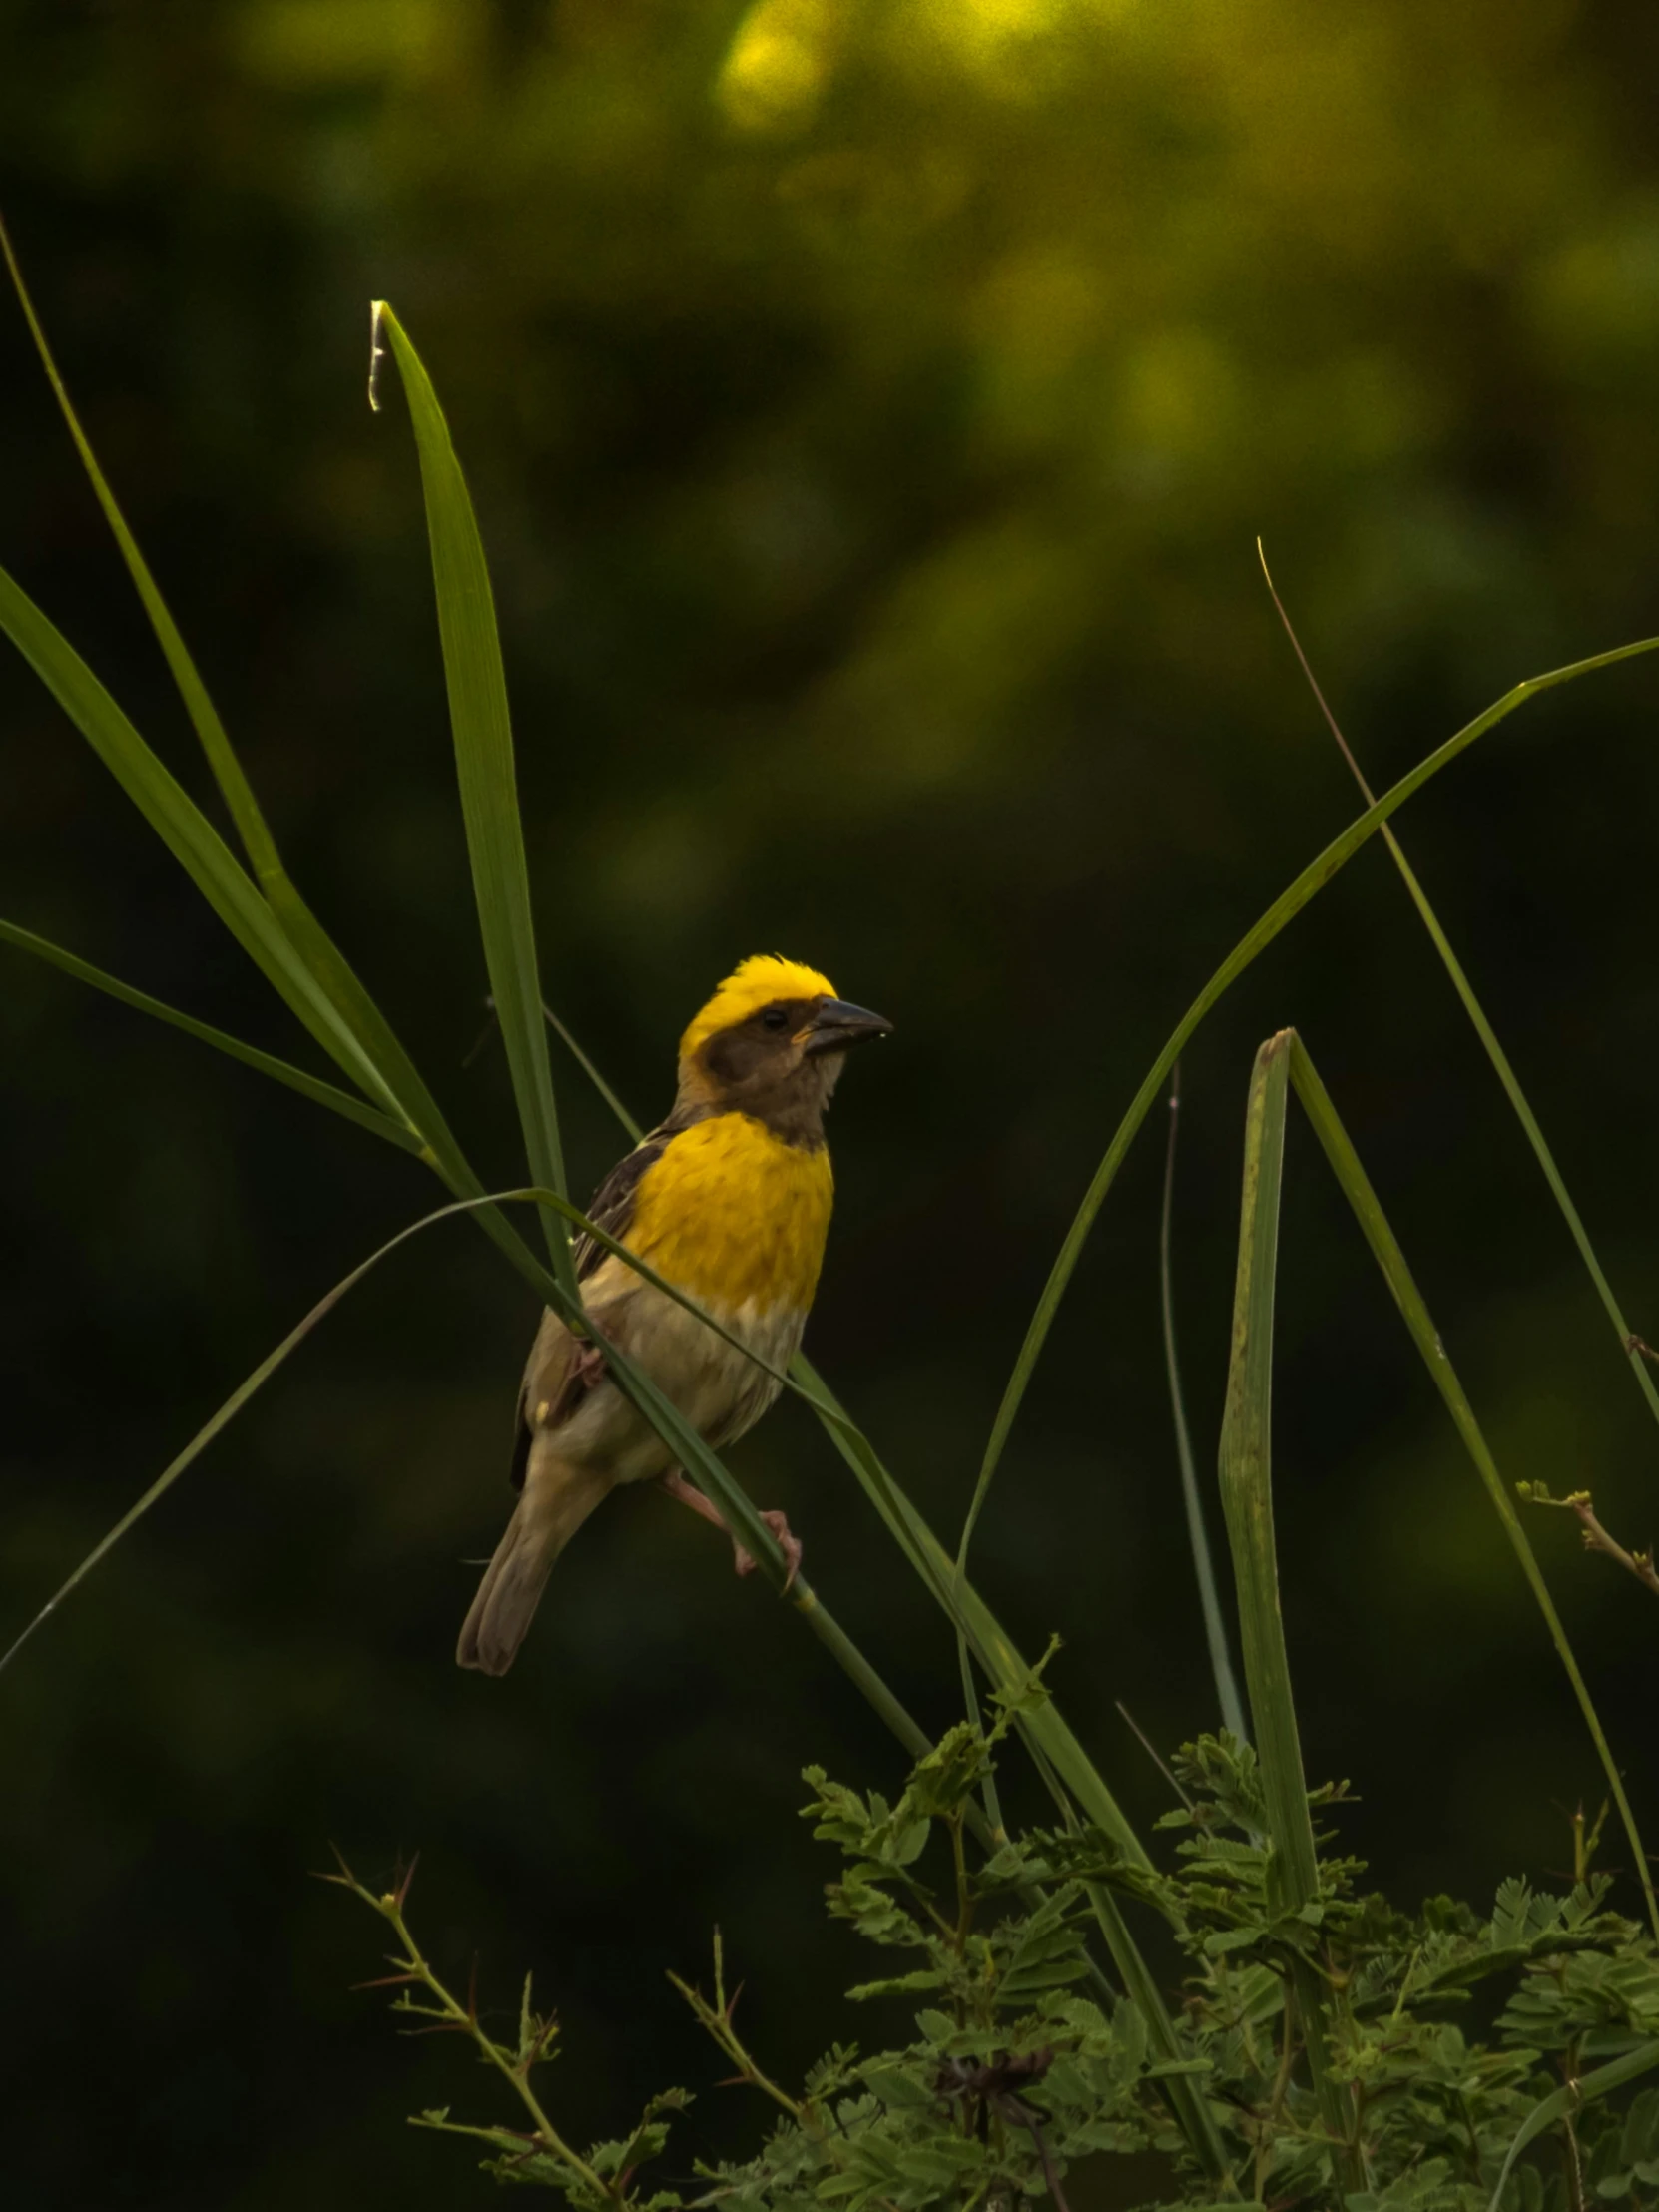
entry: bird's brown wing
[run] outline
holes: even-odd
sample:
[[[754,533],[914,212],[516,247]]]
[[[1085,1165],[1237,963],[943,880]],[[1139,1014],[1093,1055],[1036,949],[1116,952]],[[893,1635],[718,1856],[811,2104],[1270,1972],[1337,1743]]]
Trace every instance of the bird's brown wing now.
[[[550,1311],[544,1314],[525,1370],[519,1392],[511,1477],[514,1488],[522,1489],[534,1425],[553,1428],[568,1419],[596,1379],[576,1370],[575,1343],[562,1321]],[[619,1242],[625,1241],[634,1214],[639,1183],[679,1132],[700,1116],[674,1116],[651,1132],[608,1173],[587,1209],[589,1220]],[[572,1243],[578,1283],[589,1283],[612,1256],[584,1231]],[[596,1328],[603,1334],[603,1304],[589,1301]],[[545,1401],[550,1411],[538,1425],[534,1420],[534,1409]]]
[[[639,1184],[649,1169],[661,1158],[675,1136],[689,1123],[673,1117],[650,1133],[608,1173],[587,1208],[588,1218],[615,1240],[623,1242],[632,1223]],[[587,1280],[607,1256],[605,1248],[583,1231],[572,1244],[578,1282]]]

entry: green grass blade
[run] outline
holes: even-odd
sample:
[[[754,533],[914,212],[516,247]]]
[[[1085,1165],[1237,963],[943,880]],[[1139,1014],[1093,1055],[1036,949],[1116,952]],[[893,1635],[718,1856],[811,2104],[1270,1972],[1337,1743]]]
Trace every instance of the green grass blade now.
[[[919,1578],[965,1639],[992,1687],[1009,1691],[1030,1678],[1030,1665],[833,1395],[811,1363],[799,1354],[791,1369],[825,1427]],[[1105,1781],[1052,1699],[1019,1715],[1017,1725],[1040,1773],[1062,1785],[1083,1817],[1109,1835],[1132,1864],[1149,1866],[1147,1853]],[[1168,2059],[1181,2055],[1160,1989],[1114,1899],[1097,1885],[1092,1899],[1110,1955],[1160,2054]],[[1225,2148],[1203,2091],[1183,2079],[1165,2083],[1170,2103],[1192,2150],[1208,2175],[1220,2179],[1226,2172]]]
[[[186,1033],[407,1150],[419,1151],[421,1141],[412,1131],[361,1099],[143,992],[27,929],[0,919],[0,941],[23,950],[120,1001]]]
[[[506,687],[488,572],[474,510],[441,407],[419,356],[389,306],[375,306],[376,331],[387,335],[407,393],[416,441],[430,538],[438,616],[465,830],[491,989],[505,1044],[532,1180],[564,1194],[567,1187],[549,1064]],[[549,1213],[543,1222],[554,1273],[572,1295],[576,1281],[564,1227]]]
[[[1302,1042],[1292,1034],[1291,1079],[1411,1336],[1473,1461],[1546,1624],[1591,1736],[1631,1851],[1655,1933],[1659,1936],[1659,1909],[1649,1864],[1625,1788],[1594,1704],[1523,1527],[1463,1389],[1368,1177]]]
[[[40,359],[97,498],[111,528],[249,857],[256,878],[298,954],[398,1103],[409,1124],[424,1135],[431,1156],[453,1188],[482,1189],[469,1175],[435,1102],[402,1045],[350,967],[305,904],[284,869],[274,838],[205,684],[117,502],[76,413],[25,284],[9,240],[0,224],[0,246]]]
[[[469,1165],[435,1099],[404,1046],[353,969],[285,875],[279,871],[265,884],[272,909],[315,985],[334,1009],[415,1135],[420,1153],[458,1196],[478,1197],[484,1186]]]
[[[1282,1910],[1297,1911],[1318,1896],[1318,1865],[1284,1632],[1273,1521],[1271,1470],[1272,1370],[1277,1261],[1291,1032],[1283,1032],[1264,1044],[1257,1055],[1248,1097],[1239,1247],[1226,1399],[1220,1440],[1219,1471],[1238,1600],[1243,1660],[1275,1854],[1274,1872]]]
[[[1515,2164],[1522,2151],[1559,2120],[1575,2117],[1579,2110],[1659,2065],[1659,2040],[1650,2040],[1604,2065],[1578,2077],[1545,2097],[1530,2110],[1509,2147],[1490,2201],[1489,2212],[1499,2212],[1501,2198]]]
[[[193,1464],[339,1302],[384,1259],[424,1229],[468,1210],[478,1202],[465,1201],[443,1207],[404,1228],[334,1285],[235,1390],[92,1550],[86,1555],[0,1657],[0,1672],[7,1668],[44,1623]]]
[[[592,1059],[559,1016],[544,1000],[542,1004],[543,1016],[564,1044],[632,1141],[637,1144],[644,1134],[643,1126],[633,1118]]]
[[[1160,2059],[1179,2061],[1192,2055],[1180,2045],[1164,2004],[1162,1991],[1133,1940],[1115,1896],[1099,1881],[1084,1884],[1109,1953],[1123,1978],[1124,1987],[1147,2023],[1150,2039]],[[1157,2083],[1183,2131],[1192,2152],[1209,2180],[1230,2183],[1227,2153],[1218,2126],[1201,2084],[1179,2075]]]
[[[333,1056],[414,1135],[417,1148],[457,1195],[473,1199],[484,1194],[425,1082],[371,996],[293,886],[215,707],[84,433],[33,306],[8,240],[0,227],[0,246],[47,377],[149,618],[276,923],[287,940],[308,986],[301,1005],[257,949],[254,955]],[[140,796],[15,627],[14,635],[134,798]],[[517,1235],[491,1210],[482,1223],[498,1243]],[[207,891],[201,875],[151,815],[155,826]],[[78,690],[101,689],[83,668]],[[128,765],[139,742],[129,727]],[[222,918],[237,927],[209,892]],[[60,658],[71,651],[59,638]]]
[[[29,294],[8,235],[0,222],[0,249],[38,355],[94,490],[151,622],[258,878],[280,872],[280,864],[267,824],[210,697],[102,471],[73,406]]]
[[[373,1101],[397,1119],[399,1104],[372,1059],[316,981],[260,892],[212,825],[147,744],[83,660],[8,574],[0,569],[0,623],[220,918],[318,1042]]]
[[[2,1672],[64,1601],[181,1477],[324,1318],[378,1264],[420,1232],[459,1215],[521,1202],[543,1207],[566,1203],[542,1187],[531,1188],[452,1202],[405,1227],[332,1287],[233,1393],[60,1586],[0,1658]],[[697,1433],[633,1363],[612,1347],[607,1360],[620,1384],[682,1455],[682,1462],[721,1506],[763,1569],[782,1589],[788,1568],[770,1530]],[[799,1578],[790,1594],[795,1607],[912,1755],[924,1756],[931,1746],[928,1738],[812,1590]],[[520,1239],[528,1270],[551,1303],[557,1304],[563,1293]]]
[[[1384,825],[1381,834],[1523,1130],[1653,1415],[1659,1420],[1659,1391],[1595,1252],[1587,1232],[1514,1070],[1391,827]],[[1330,707],[1276,589],[1258,539],[1258,549],[1270,594],[1322,715],[1369,806],[1375,803],[1374,793]]]
[[[1240,1236],[1228,1383],[1219,1454],[1220,1479],[1235,1574],[1243,1659],[1273,1851],[1269,1872],[1271,1897],[1280,1914],[1296,1915],[1319,1899],[1319,1870],[1282,1616],[1273,1519],[1271,1471],[1272,1367],[1279,1222],[1292,1032],[1283,1032],[1263,1045],[1256,1059],[1248,1098]],[[1345,2142],[1352,2131],[1347,2096],[1329,2069],[1327,2006],[1319,1975],[1309,1960],[1297,1959],[1291,1973],[1315,2090],[1328,2131]]]
[[[809,1364],[800,1360],[793,1372],[815,1386],[807,1392],[823,1423],[916,1573],[952,1624],[960,1628],[993,1688],[1007,1690],[1028,1679],[1031,1667],[969,1580],[958,1575],[953,1559],[893,1476]],[[1083,1817],[1105,1832],[1136,1865],[1149,1865],[1145,1849],[1105,1781],[1052,1700],[1020,1717],[1020,1732],[1034,1744],[1073,1797]]]
[[[1539,693],[1584,675],[1659,648],[1659,638],[1645,638],[1519,683],[1393,785],[1295,878],[1232,950],[1190,1006],[1142,1084],[1113,1137],[1069,1229],[1032,1318],[996,1415],[964,1527],[963,1556],[1057,1311],[1097,1215],[1131,1143],[1191,1036],[1227,989],[1298,912],[1311,901],[1397,809],[1486,732]]]
[[[1223,1724],[1241,1742],[1249,1741],[1249,1731],[1232,1664],[1227,1627],[1221,1605],[1186,1414],[1177,1353],[1172,1282],[1172,1216],[1180,1105],[1178,1064],[1172,1072],[1164,1185],[1160,1222],[1160,1305],[1165,1362],[1183,1499],[1210,1660]]]

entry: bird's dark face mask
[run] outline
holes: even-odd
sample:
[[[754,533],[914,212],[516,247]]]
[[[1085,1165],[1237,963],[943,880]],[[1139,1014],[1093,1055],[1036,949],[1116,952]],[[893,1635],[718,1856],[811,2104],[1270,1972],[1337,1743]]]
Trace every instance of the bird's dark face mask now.
[[[833,997],[774,1001],[709,1038],[698,1055],[714,1108],[752,1113],[792,1143],[822,1144],[822,1119],[848,1049],[890,1032],[893,1024],[878,1014]]]

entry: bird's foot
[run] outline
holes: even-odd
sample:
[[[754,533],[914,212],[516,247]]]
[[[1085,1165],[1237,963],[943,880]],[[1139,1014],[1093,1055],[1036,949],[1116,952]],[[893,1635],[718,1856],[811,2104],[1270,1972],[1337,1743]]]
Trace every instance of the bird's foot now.
[[[784,1588],[786,1594],[794,1586],[803,1557],[803,1544],[790,1528],[786,1515],[781,1509],[763,1511],[760,1517],[768,1525],[784,1553],[788,1564],[788,1572]],[[757,1563],[751,1553],[734,1538],[734,1566],[738,1576],[745,1576],[754,1571]]]
[[[724,1517],[700,1489],[676,1467],[662,1477],[662,1486],[673,1496],[700,1516],[724,1530],[727,1526]],[[803,1554],[802,1542],[793,1534],[783,1510],[773,1509],[760,1514],[779,1543],[788,1564],[785,1592],[792,1588],[798,1574]],[[741,1577],[753,1572],[757,1564],[751,1553],[734,1537],[734,1568]]]

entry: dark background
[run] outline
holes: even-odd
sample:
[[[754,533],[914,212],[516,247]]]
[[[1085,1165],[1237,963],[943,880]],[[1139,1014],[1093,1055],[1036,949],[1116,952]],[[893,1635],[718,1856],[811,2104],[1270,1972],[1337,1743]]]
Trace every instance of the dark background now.
[[[523,1173],[500,1052],[464,1065],[486,990],[455,804],[415,466],[401,401],[366,412],[367,301],[389,296],[426,354],[472,480],[500,600],[548,991],[646,1119],[667,1104],[677,1030],[738,956],[782,948],[898,1024],[836,1100],[837,1222],[809,1345],[942,1530],[954,1536],[999,1389],[1064,1225],[1140,1076],[1204,976],[1358,804],[1260,585],[1257,531],[1361,758],[1382,785],[1519,677],[1659,628],[1659,26],[1650,7],[1555,0],[43,0],[0,8],[0,200],[94,440],[207,675],[299,881],[382,999],[491,1182]],[[577,2139],[616,2131],[668,2079],[704,2092],[669,2167],[758,2130],[662,1976],[699,1971],[720,1921],[760,2050],[785,2075],[861,2024],[835,1996],[869,1964],[818,1904],[830,1866],[796,1818],[802,1764],[890,1788],[902,1764],[846,1683],[711,1534],[652,1495],[615,1500],[563,1562],[521,1666],[501,1684],[455,1671],[454,1629],[507,1508],[504,1453],[531,1302],[473,1230],[436,1230],[370,1281],[0,1681],[6,2201],[258,2208],[484,2202],[466,2150],[403,2127],[419,2104],[498,2108],[461,2048],[396,2041],[374,1995],[377,1926],[309,1877],[335,1840],[375,1879],[419,1845],[416,1927],[505,2013],[531,1965],[569,2043],[547,2093]],[[317,1294],[439,1193],[416,1166],[213,1054],[1,952],[0,1635],[14,1629]],[[1599,1775],[1504,1539],[1306,1131],[1293,1129],[1282,1274],[1277,1492],[1308,1767],[1360,1790],[1344,1831],[1400,1899],[1563,1866],[1566,1811]],[[1370,847],[1243,980],[1189,1050],[1177,1234],[1182,1347],[1206,1475],[1224,1381],[1243,1095],[1256,1042],[1299,1023],[1369,1164],[1508,1477],[1583,1483],[1628,1541],[1654,1531],[1654,1431],[1524,1145],[1381,846]],[[1407,808],[1399,829],[1525,1082],[1635,1326],[1657,1336],[1654,665],[1641,662],[1528,707]],[[1215,1719],[1178,1495],[1156,1324],[1157,1115],[1104,1212],[992,1497],[977,1551],[982,1586],[1030,1646],[1061,1630],[1060,1697],[1138,1822],[1164,1790],[1113,1701],[1165,1747]],[[20,661],[0,665],[0,910],[190,1009],[300,1058],[309,1050]],[[0,552],[199,794],[209,782],[14,311],[2,311]],[[788,1506],[823,1594],[931,1726],[957,1709],[950,1640],[810,1417],[786,1405],[736,1456],[760,1502]],[[1531,1529],[1653,1831],[1654,1604],[1549,1516]],[[585,1189],[618,1151],[617,1132],[560,1057],[568,1146]]]

